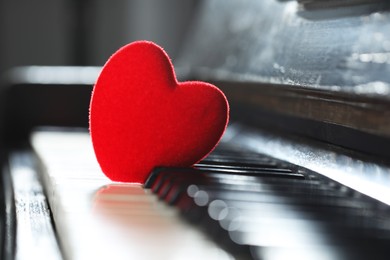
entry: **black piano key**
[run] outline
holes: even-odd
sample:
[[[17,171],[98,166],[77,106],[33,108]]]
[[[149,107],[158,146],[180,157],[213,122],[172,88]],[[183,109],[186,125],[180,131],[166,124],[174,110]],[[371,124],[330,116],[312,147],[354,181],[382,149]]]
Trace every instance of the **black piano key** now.
[[[347,244],[339,245],[323,245],[308,246],[292,247],[275,247],[269,246],[265,247],[255,246],[250,246],[251,255],[251,259],[261,260],[262,259],[302,259],[303,256],[306,259],[330,259],[335,260],[339,259],[342,260],[347,259],[356,260],[377,259],[375,260],[388,259],[389,251],[386,247],[378,247],[377,245],[365,244],[362,246],[355,244],[345,245]]]
[[[267,176],[254,174],[255,175],[243,175],[209,172],[198,171],[194,170],[185,172],[180,170],[172,170],[160,171],[162,177],[156,177],[155,181],[152,185],[152,191],[155,186],[160,187],[165,180],[173,181],[169,178],[180,178],[180,180],[176,180],[183,184],[188,183],[198,184],[204,183],[206,179],[211,186],[215,184],[235,184],[235,186],[224,185],[228,188],[235,189],[242,186],[238,184],[245,184],[245,190],[259,190],[260,184],[263,189],[267,187],[271,187],[270,189],[274,190],[276,189],[293,191],[294,190],[301,191],[305,193],[309,192],[313,189],[334,194],[335,194],[334,188],[323,184],[320,180],[300,180],[285,178],[287,179],[281,179]],[[347,191],[338,191],[344,194]]]
[[[250,246],[248,245],[241,245],[236,243],[230,239],[228,231],[222,229],[211,219],[206,217],[207,215],[207,208],[196,205],[193,199],[186,194],[182,195],[177,202],[176,207],[178,207],[183,217],[191,223],[192,223],[202,230],[204,230],[210,237],[216,241],[224,248],[235,255],[239,259],[251,259]]]
[[[217,160],[221,159],[225,160],[229,159],[231,161],[255,161],[258,163],[268,163],[272,165],[277,162],[275,159],[271,159],[270,157],[261,155],[261,154],[242,152],[235,152],[233,151],[229,153],[224,152],[226,153],[218,152],[215,151],[209,155],[206,159],[213,160]]]
[[[195,168],[206,171],[223,172],[229,172],[240,174],[269,174],[280,175],[281,177],[304,178],[304,176],[296,171],[289,168],[280,168],[274,159],[262,155],[250,153],[246,153],[234,151],[221,151],[218,153],[214,152],[195,166]],[[191,171],[191,168],[186,168],[156,167],[149,176],[144,185],[145,188],[150,188],[160,172],[166,169],[175,169],[183,171]],[[292,168],[296,167],[290,165]]]
[[[176,169],[168,168],[158,168],[148,179],[147,185],[161,199],[178,208],[184,218],[198,226],[221,244],[237,254],[258,258],[268,250],[285,250],[285,246],[276,244],[281,237],[275,239],[276,245],[267,245],[266,230],[282,230],[287,237],[293,238],[318,237],[318,241],[306,241],[307,244],[302,247],[308,250],[330,250],[345,253],[346,248],[358,248],[365,254],[374,251],[383,253],[386,245],[390,243],[390,214],[387,206],[325,177],[289,164],[254,154],[250,155],[242,152],[223,152],[219,151],[214,153],[193,168]],[[312,230],[299,229],[300,224],[316,228]],[[276,227],[268,226],[267,222],[276,224]],[[233,214],[220,217],[226,213]],[[378,250],[367,250],[371,247]]]
[[[169,170],[170,171],[175,170],[179,170],[183,172],[192,172],[192,168],[183,168],[165,167],[157,167],[152,170],[152,171],[145,182],[144,187],[147,188],[151,188],[154,183],[155,183],[156,179],[160,174],[161,172]]]
[[[153,192],[157,193],[159,197],[163,199],[168,194],[174,183],[178,183],[182,186],[193,184],[207,186],[208,188],[229,189],[237,190],[241,189],[245,191],[258,191],[260,190],[265,191],[265,189],[272,190],[272,188],[268,188],[267,183],[260,186],[259,179],[265,178],[262,176],[247,176],[227,174],[205,173],[201,172],[196,174],[192,174],[178,171],[180,172],[168,172],[157,177],[151,188]],[[283,182],[285,185],[278,188],[291,190],[299,189],[298,185],[292,186],[293,183],[299,183],[295,181],[293,182]],[[277,182],[278,178],[269,178],[269,181]],[[307,186],[303,186],[303,190],[307,188]],[[305,181],[309,183],[314,181]],[[239,178],[244,177],[248,179]],[[300,189],[299,192],[303,192]]]
[[[221,226],[216,221],[210,218],[207,218],[207,206],[200,206],[195,203],[191,200],[189,196],[183,196],[178,203],[178,207],[181,209],[184,216],[192,222],[202,226],[217,240],[215,241],[221,241],[229,236],[229,230],[217,228]],[[236,246],[240,248],[244,251],[248,248],[248,244],[236,243]],[[222,243],[226,243],[226,241]]]
[[[287,176],[298,178],[304,178],[303,174],[296,172],[293,171],[289,169],[273,168],[268,168],[246,167],[242,167],[227,165],[222,166],[218,165],[219,166],[207,164],[197,164],[194,168],[204,171],[210,171],[228,173],[233,173],[231,174],[239,173],[260,174],[267,174],[273,176],[280,175],[284,177]]]
[[[322,226],[323,231],[319,234],[322,236],[332,237],[332,241],[337,244],[346,243],[351,239],[358,238],[361,234],[361,230],[360,226],[342,226],[346,223],[342,223],[338,222],[343,218],[336,219],[336,221],[332,221],[326,218],[320,219],[316,218],[316,216],[309,217],[305,217],[301,217],[295,220],[302,221],[307,225],[317,226],[317,228]],[[207,205],[199,205],[199,203],[191,203],[196,206],[184,208],[184,214],[190,217],[193,222],[203,223],[210,223],[210,221],[204,221],[205,216],[207,217],[206,211]],[[383,242],[383,238],[376,236],[368,236],[366,235],[361,237],[359,241],[365,240],[377,243]],[[240,232],[244,234],[249,232],[253,232],[258,224],[254,225],[249,222],[244,221],[240,224],[247,228],[246,232],[241,231]],[[291,204],[287,203],[281,206],[286,206],[285,213],[291,214]],[[237,244],[250,244],[249,241],[242,240]],[[299,230],[297,232],[296,229],[294,234],[289,234],[292,236],[298,236]],[[270,203],[269,206],[280,206],[280,204]],[[255,221],[262,217],[259,214],[254,220]],[[239,231],[235,230],[229,235],[235,234]],[[242,215],[242,208],[237,209]],[[214,225],[207,224],[207,229]],[[369,228],[371,232],[376,231],[371,227]],[[282,214],[281,219],[287,219]],[[384,242],[388,242],[388,237],[386,237]],[[253,213],[249,216],[253,217]],[[221,226],[220,222],[217,226]],[[230,231],[226,228],[225,226],[225,230]],[[253,220],[253,218],[247,218],[249,219]],[[183,205],[179,206],[180,209]],[[200,218],[203,218],[200,222]],[[379,232],[373,232],[377,234]],[[303,212],[298,210],[298,212]]]
[[[376,203],[357,198],[349,197],[345,197],[340,194],[322,194],[314,192],[307,193],[297,190],[273,191],[275,190],[257,191],[249,190],[245,189],[245,186],[237,185],[230,185],[230,187],[221,186],[216,188],[203,185],[197,185],[198,189],[207,192],[208,196],[213,199],[220,199],[244,202],[284,203],[294,205],[296,204],[309,207],[341,207],[345,208],[372,209],[378,207]],[[273,195],[278,194],[278,197]]]
[[[156,179],[158,175],[162,174],[165,175],[167,171],[172,172],[180,172],[180,174],[206,174],[210,176],[217,176],[217,174],[223,174],[224,179],[230,176],[241,176],[264,177],[270,177],[270,181],[273,178],[280,178],[278,177],[289,179],[304,179],[305,177],[302,173],[290,171],[290,170],[283,171],[274,169],[270,170],[261,168],[262,169],[253,170],[241,169],[237,167],[233,170],[216,168],[210,167],[205,168],[190,168],[186,169],[176,168],[178,169],[172,168],[156,168],[149,177],[145,185],[146,188],[151,188]]]
[[[335,230],[338,232],[343,231],[342,236],[352,231],[358,230],[361,232],[369,231],[376,236],[380,233],[382,238],[389,239],[388,232],[390,229],[390,225],[389,220],[380,219],[376,219],[374,214],[370,214],[372,219],[368,218],[367,214],[355,209],[340,209],[332,210],[332,214],[329,214],[331,208],[322,208],[314,210],[312,208],[302,207],[296,204],[288,204],[254,203],[243,205],[240,203],[235,203],[230,201],[214,200],[208,204],[208,209],[210,217],[223,215],[231,209],[237,210],[239,212],[241,217],[250,216],[258,216],[255,218],[250,219],[247,223],[251,223],[262,219],[285,220],[292,220],[305,221],[306,224],[315,223],[315,226],[320,226],[327,227],[327,230]],[[234,222],[234,219],[230,219],[229,216],[225,216],[223,220],[226,223]],[[248,230],[252,229],[249,224],[243,224]],[[286,209],[284,214],[280,214],[281,209]],[[214,205],[216,204],[222,204],[226,205],[223,207]],[[242,221],[241,224],[245,222],[246,221]],[[275,211],[277,208],[279,211]]]
[[[213,239],[219,243],[221,247],[232,253],[239,259],[251,259],[250,249],[249,245],[240,245],[231,240],[227,231],[222,229],[217,225],[209,219],[205,217],[207,214],[207,208],[203,207],[200,207],[194,203],[193,199],[186,194],[180,197],[177,202],[176,207],[180,209],[181,214],[188,222],[195,224],[199,228],[207,233],[209,237]]]
[[[350,219],[342,219],[344,218],[337,219],[337,218],[334,213],[334,208],[338,208],[333,205],[334,204],[328,205],[327,211],[332,212],[332,215],[327,214],[329,215],[324,214],[320,215],[319,214],[324,213],[324,209],[320,213],[319,210],[317,210],[322,208],[317,205],[310,204],[311,208],[307,208],[307,204],[306,206],[305,204],[306,208],[299,208],[300,212],[303,212],[316,213],[313,217],[317,218],[320,216],[322,217],[318,219],[324,219],[326,222],[323,223],[331,223],[332,218],[336,221],[337,227],[340,223],[349,224]],[[256,208],[256,203],[258,207],[260,203],[272,205],[281,205],[278,197],[274,197],[276,198],[270,200],[266,200],[265,202],[257,200],[251,205],[255,210]],[[291,206],[297,206],[302,207],[302,203],[296,203],[293,201],[282,202],[284,203],[282,204],[286,204],[281,206],[286,206],[291,208]],[[236,208],[241,211],[243,210],[242,205],[246,203],[238,200],[237,203],[238,203],[242,206]],[[212,194],[208,193],[209,199],[213,199]],[[374,227],[372,225],[368,228],[372,231]],[[355,222],[358,215],[354,214],[354,218]],[[360,221],[359,225],[361,228],[362,224]],[[344,211],[349,209],[347,208],[343,208]],[[246,194],[246,198],[247,197],[251,195]],[[341,229],[337,229],[333,228],[333,230],[339,230]],[[354,224],[351,228],[355,228]],[[345,215],[342,217],[346,217]],[[263,198],[264,200],[264,195]],[[388,222],[387,225],[388,227]]]
[[[206,163],[219,164],[223,163],[223,165],[227,164],[239,166],[248,166],[252,165],[255,167],[266,167],[270,168],[278,166],[278,161],[270,158],[270,157],[252,153],[242,153],[232,152],[227,154],[223,153],[214,152],[206,158],[201,161],[201,163]]]
[[[283,196],[290,198],[296,197],[295,198],[309,205],[313,204],[320,207],[322,201],[325,201],[330,207],[341,206],[348,206],[355,205],[355,207],[362,207],[362,198],[356,202],[356,198],[348,199],[349,195],[347,194],[348,190],[337,190],[333,187],[324,185],[318,185],[322,183],[315,181],[305,181],[301,183],[297,181],[284,180],[282,181],[257,177],[258,178],[247,177],[249,178],[248,182],[238,180],[237,177],[243,177],[241,176],[228,175],[222,178],[223,174],[215,174],[199,173],[194,177],[189,177],[186,174],[177,172],[170,172],[164,175],[165,180],[166,179],[164,191],[158,194],[162,199],[169,191],[174,182],[182,183],[180,185],[191,184],[197,184],[203,186],[210,190],[218,190],[222,192],[227,191],[234,191],[233,195],[236,199],[242,195],[242,200],[248,200],[248,192],[256,192],[261,196],[260,192],[284,192]],[[277,185],[273,182],[270,181],[277,181]],[[237,191],[243,191],[243,194],[242,194]],[[229,192],[224,195],[228,196]],[[260,180],[260,184],[256,182]],[[269,182],[264,182],[265,179]],[[337,200],[339,196],[341,199]],[[172,201],[167,202],[172,203]]]
[[[271,168],[275,168],[279,166],[276,162],[272,161],[269,162],[267,161],[262,162],[255,159],[232,160],[232,158],[207,158],[203,160],[200,163],[206,164],[219,165],[225,166],[226,165],[242,167],[257,167],[266,168],[264,167]]]

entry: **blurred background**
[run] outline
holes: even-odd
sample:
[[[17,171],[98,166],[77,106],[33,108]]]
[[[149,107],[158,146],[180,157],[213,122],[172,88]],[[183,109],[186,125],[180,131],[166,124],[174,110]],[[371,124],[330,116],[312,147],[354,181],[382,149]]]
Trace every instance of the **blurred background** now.
[[[29,65],[103,65],[110,55],[122,46],[130,42],[141,39],[154,41],[164,47],[173,60],[179,51],[180,42],[184,39],[188,27],[201,1],[193,0],[117,0],[111,1],[101,0],[0,0],[0,73],[14,66]]]

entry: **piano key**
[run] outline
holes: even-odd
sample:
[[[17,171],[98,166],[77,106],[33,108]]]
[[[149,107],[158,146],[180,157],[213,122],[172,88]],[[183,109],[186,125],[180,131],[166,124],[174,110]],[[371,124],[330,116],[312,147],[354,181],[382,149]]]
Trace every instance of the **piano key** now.
[[[321,190],[334,190],[330,187],[326,186],[320,186],[321,182],[317,180],[301,180],[303,181],[288,178],[284,179],[274,178],[275,176],[271,174],[267,177],[263,175],[239,175],[233,174],[198,171],[195,170],[182,172],[184,171],[173,169],[161,170],[152,183],[150,183],[152,191],[159,192],[161,186],[165,184],[168,187],[170,183],[177,181],[184,184],[186,183],[193,184],[207,183],[211,188],[213,185],[224,184],[238,184],[235,186],[226,186],[226,188],[237,189],[240,183],[246,184],[245,190],[256,190],[268,188],[270,185],[275,184],[271,189],[283,189],[296,190],[306,192],[310,192],[310,189],[313,189],[313,185],[317,185],[314,187]],[[175,180],[179,178],[181,180]],[[291,177],[287,175],[286,177]]]
[[[284,206],[299,206],[300,212],[313,213],[317,216],[321,213],[321,218],[326,217],[328,221],[337,220],[337,217],[343,217],[342,221],[343,223],[344,217],[348,221],[360,225],[364,224],[362,220],[367,220],[368,217],[371,217],[375,214],[372,208],[365,207],[364,211],[361,210],[361,204],[354,203],[352,208],[350,204],[346,205],[337,205],[323,198],[319,195],[320,199],[311,198],[312,203],[308,203],[304,197],[300,196],[298,202],[293,193],[289,193],[287,200],[284,198],[276,200],[270,200],[276,203],[284,203]],[[242,206],[248,204],[254,209],[256,208],[253,202],[243,200],[248,196],[256,197],[257,194],[246,193],[242,199],[238,198],[237,201],[237,194],[235,191],[232,195],[236,200],[237,204],[242,204]],[[178,196],[178,191],[173,191],[177,194],[168,194],[166,200],[171,200],[170,203],[174,203]],[[383,226],[385,222],[381,221],[370,220],[371,228],[375,228],[379,225]],[[270,191],[272,196],[274,191],[268,190],[266,194],[261,197],[263,198],[253,201],[256,203],[263,201],[265,198],[270,197]],[[351,215],[351,211],[353,211],[352,218],[346,218],[347,217]],[[206,191],[210,191],[210,187],[207,187]],[[324,202],[325,200],[326,204],[322,204],[319,202]],[[181,192],[183,192],[184,188],[181,188]],[[176,196],[173,201],[172,196]],[[303,192],[301,195],[306,196]],[[211,190],[215,190],[215,186]],[[232,203],[231,199],[228,203]],[[210,201],[212,198],[210,195]],[[237,205],[236,208],[240,208]],[[345,224],[349,226],[349,223]],[[376,226],[373,226],[374,222]],[[226,200],[226,195],[224,199]],[[388,221],[387,226],[388,228]]]
[[[284,225],[280,225],[285,222],[285,218],[280,219],[266,218],[265,227],[263,226],[259,227],[258,219],[259,216],[253,216],[249,219],[256,222],[253,226],[248,222],[242,223],[242,226],[247,227],[250,232],[248,233],[240,233],[245,235],[245,240],[239,240],[237,230],[230,231],[228,228],[232,226],[226,226],[226,230],[229,231],[229,235],[233,240],[239,244],[254,244],[257,246],[266,247],[275,246],[282,248],[286,246],[291,247],[298,248],[303,245],[309,250],[314,247],[316,248],[320,247],[322,248],[326,247],[333,252],[337,249],[333,247],[339,247],[345,243],[349,243],[349,241],[358,239],[358,236],[355,236],[356,232],[351,233],[348,237],[341,242],[340,237],[344,236],[343,230],[331,229],[335,233],[333,237],[329,235],[333,233],[325,233],[321,229],[321,222],[312,222],[312,225],[317,228],[312,232],[309,233],[305,232],[303,234],[298,223],[302,223],[307,228],[311,222],[304,218],[297,218],[298,222],[288,222]],[[332,243],[328,245],[321,240],[316,244],[312,239],[308,239],[307,237],[311,238],[314,237],[330,237],[332,242]],[[366,240],[371,243],[375,240],[376,246],[380,248],[377,239],[369,239],[366,235],[359,239],[362,240]],[[292,243],[288,244],[284,238],[288,233],[292,240],[299,243]],[[284,209],[284,213],[291,213],[288,207]],[[192,217],[195,216],[193,208],[190,213]],[[275,221],[275,225],[271,225],[270,219]],[[197,223],[205,223],[204,219],[201,221],[197,220]],[[278,211],[276,215],[282,215],[283,212]],[[269,235],[273,235],[275,241],[272,242],[272,237]],[[210,225],[208,225],[206,230],[210,230]],[[291,232],[286,233],[289,229]],[[305,241],[305,237],[309,241]],[[284,222],[280,223],[281,219]],[[258,240],[263,237],[263,240]],[[257,230],[260,232],[253,232]],[[278,229],[284,227],[280,230]]]
[[[47,201],[44,195],[44,191],[40,183],[39,176],[36,171],[36,164],[30,157],[28,153],[11,153],[9,156],[9,174],[12,182],[7,183],[9,189],[13,189],[12,202],[15,208],[16,225],[12,225],[12,229],[15,234],[8,231],[5,235],[10,236],[3,240],[11,240],[16,239],[9,246],[13,248],[16,243],[15,255],[11,257],[7,258],[2,255],[3,259],[39,259],[46,258],[56,260],[62,259],[60,248],[57,241],[54,227],[51,224],[52,220],[50,216],[50,212]],[[8,248],[10,255],[15,250]],[[9,207],[7,214],[13,211]]]
[[[232,166],[238,166],[243,167],[241,166],[252,167],[267,167],[269,168],[278,167],[277,163],[273,161],[267,162],[269,161],[262,162],[256,159],[244,159],[237,160],[237,158],[226,158],[219,158],[207,157],[207,158],[201,161],[201,163],[207,164],[220,165],[226,165],[228,164]]]
[[[272,181],[279,182],[283,183],[284,181],[278,179],[304,179],[304,175],[297,173],[286,173],[263,171],[236,171],[233,173],[229,171],[200,170],[192,169],[194,170],[189,169],[185,170],[179,169],[160,169],[152,173],[152,177],[149,178],[146,184],[148,188],[152,188],[152,190],[158,189],[161,185],[163,181],[171,175],[175,175],[176,177],[185,176],[189,176],[200,179],[205,178],[209,180],[214,179],[227,182],[227,180],[232,179],[236,181],[256,181],[256,179],[267,178],[268,181]]]
[[[98,170],[93,170],[84,177],[70,172],[76,167],[70,166],[66,169],[66,160],[60,160],[61,167],[65,167],[65,171],[60,172],[59,167],[47,162],[49,172],[70,176],[51,176],[50,184],[56,179],[55,195],[68,209],[56,208],[55,200],[51,199],[54,208],[56,221],[65,219],[80,222],[80,213],[86,227],[95,225],[87,221],[88,210],[84,207],[90,203],[87,199],[78,207],[69,203],[79,196],[94,195],[93,217],[108,219],[111,227],[106,232],[116,234],[120,228],[124,233],[137,234],[143,229],[147,230],[145,235],[139,235],[142,244],[148,241],[175,241],[164,237],[166,233],[187,233],[187,228],[192,229],[201,242],[195,244],[205,252],[210,251],[201,246],[205,244],[222,251],[225,258],[237,257],[241,259],[259,259],[266,258],[273,259],[289,253],[293,256],[320,259],[342,259],[363,256],[383,256],[389,242],[389,210],[387,206],[313,172],[269,158],[256,154],[249,155],[245,152],[235,150],[226,152],[221,147],[194,168],[157,168],[149,177],[144,189],[139,186],[135,189],[123,184],[113,184],[98,178],[94,180],[93,176],[97,174]],[[79,190],[74,180],[82,180],[87,182],[89,188],[95,190],[83,191]],[[161,245],[151,247],[165,256],[170,255],[160,247],[167,247],[166,242]],[[186,241],[181,241],[183,250],[196,256],[191,250],[186,248]],[[248,156],[250,162],[239,165],[242,156]],[[96,187],[104,187],[97,194]],[[145,246],[139,244],[139,248],[147,250]],[[114,245],[115,249],[119,251],[120,245]],[[182,222],[180,216],[189,221]],[[177,227],[175,223],[179,223],[182,228]],[[60,228],[62,234],[68,234]],[[111,226],[118,220],[118,225]],[[107,223],[99,222],[104,227]],[[353,248],[357,253],[351,254]],[[225,160],[224,164],[217,160]]]
[[[241,164],[242,165],[231,165],[228,163],[222,164],[224,165],[218,164],[214,164],[212,160],[206,163],[203,160],[202,162],[195,164],[195,168],[200,169],[213,169],[232,170],[236,170],[249,171],[247,172],[254,171],[262,171],[277,172],[286,173],[290,173],[294,172],[291,169],[281,168],[267,167],[269,168],[262,167],[264,166],[260,164],[256,166],[249,166]]]
[[[288,199],[289,203],[298,204],[302,206],[325,207],[342,207],[345,209],[359,209],[364,208],[366,213],[370,209],[376,209],[384,205],[380,203],[376,203],[366,197],[353,197],[346,191],[333,190],[329,187],[322,185],[315,188],[309,186],[307,182],[299,183],[295,181],[291,183],[290,188],[286,184],[282,184],[256,183],[252,181],[246,184],[236,182],[231,185],[219,182],[212,182],[208,179],[207,185],[201,181],[189,177],[190,183],[187,183],[184,177],[186,174],[177,174],[183,179],[176,179],[177,185],[172,182],[171,191],[165,193],[165,194],[182,192],[192,187],[196,187],[197,190],[202,189],[206,191],[210,194],[221,194],[225,199],[236,200],[242,203],[254,201],[267,201],[268,196],[277,193],[279,198],[283,198]],[[172,196],[169,198],[164,198],[163,193],[158,195],[165,200],[170,200]],[[170,175],[166,174],[167,178]],[[167,202],[172,203],[172,201]]]
[[[309,225],[311,220],[313,226],[320,227],[322,224],[326,226],[328,231],[332,231],[339,235],[343,231],[354,231],[352,232],[347,232],[338,237],[344,237],[348,234],[347,239],[356,238],[356,230],[364,233],[364,228],[377,234],[380,232],[375,229],[384,229],[385,233],[381,234],[388,234],[389,228],[389,223],[379,223],[374,221],[370,221],[368,226],[362,225],[364,220],[368,217],[367,211],[371,209],[371,218],[374,214],[373,209],[368,207],[376,204],[371,200],[369,204],[361,203],[370,199],[366,197],[347,199],[345,198],[350,198],[353,193],[348,192],[348,189],[339,189],[339,187],[331,182],[331,184],[326,186],[326,189],[319,188],[314,190],[315,194],[310,194],[311,198],[309,200],[314,201],[307,205],[300,203],[308,199],[305,199],[307,189],[300,190],[294,189],[295,193],[285,189],[286,194],[282,195],[282,203],[280,203],[280,193],[270,204],[269,201],[263,204],[262,199],[264,199],[264,191],[257,191],[254,195],[261,195],[262,198],[258,197],[253,201],[249,202],[245,201],[252,195],[245,192],[241,199],[236,196],[240,186],[238,182],[232,189],[231,198],[235,197],[236,207],[230,207],[235,208],[242,213],[243,205],[248,204],[249,211],[259,212],[269,217],[265,219],[274,219],[266,213],[268,210],[276,205],[289,208],[289,214],[294,213],[291,207],[297,206],[301,207],[294,212],[306,214],[310,213],[311,214],[305,217],[296,218],[295,226],[300,222],[304,222]],[[181,183],[176,186],[176,188],[184,185],[187,189],[191,188],[197,190],[185,195],[177,202],[177,205],[192,222],[208,222],[204,220],[205,214],[206,216],[204,207],[211,201],[222,201],[222,203],[225,196],[217,197],[217,200],[210,194],[210,190],[213,191],[214,189],[223,193],[225,192],[222,184],[218,182],[213,182],[214,186],[209,183],[203,183],[202,186],[197,186],[193,184],[187,185],[190,183],[201,183],[201,174],[196,174],[197,179],[190,178],[188,183],[184,178],[180,179],[180,174],[174,174],[167,172],[169,173],[165,173],[166,181],[167,183],[168,177],[176,176],[176,179],[172,180]],[[268,193],[273,192],[280,192],[281,190],[275,184],[275,188],[268,190]],[[370,241],[379,239],[378,237],[366,236],[364,238]],[[250,231],[255,225],[251,225],[247,222],[243,226],[247,227]],[[335,217],[334,209],[339,209],[338,213],[343,213]],[[252,219],[258,220],[260,216],[253,216],[248,219],[254,220]],[[332,197],[337,203],[330,203],[329,197]],[[213,225],[208,224],[206,229],[210,229]],[[320,201],[327,202],[323,205],[317,202]],[[259,238],[259,235],[255,232],[254,237]],[[300,195],[298,203],[295,200],[297,199],[297,195]],[[202,201],[202,197],[207,196],[206,200]],[[226,199],[225,202],[231,206],[231,201],[226,202]],[[185,190],[182,186],[181,188],[181,193]],[[324,184],[324,182],[319,183],[315,185]],[[353,219],[356,223],[350,223]],[[228,230],[229,224],[227,224],[226,229]],[[191,201],[191,195],[192,193],[193,201]],[[352,201],[353,203],[351,208],[350,202]],[[262,208],[255,207],[261,205]],[[264,208],[264,205],[268,205],[268,207]],[[359,217],[361,221],[356,221]],[[296,184],[292,187],[297,188]],[[364,207],[365,211],[360,210]],[[323,242],[320,246],[324,247]],[[246,244],[241,241],[240,244]],[[286,220],[285,216],[282,220]],[[250,181],[247,185],[251,184]],[[199,191],[204,193],[198,193]],[[333,191],[332,193],[328,191]]]
[[[148,190],[139,185],[113,183],[104,176],[96,162],[88,133],[37,132],[32,137],[32,143],[46,170],[41,173],[43,178],[59,239],[66,259],[127,259],[131,258],[148,259],[235,259],[232,255],[228,253],[204,234],[181,219],[177,209],[167,206]]]
[[[214,172],[215,174],[228,172],[233,173],[236,175],[251,176],[266,176],[279,177],[296,178],[300,179],[304,178],[303,174],[289,170],[280,169],[280,170],[276,169],[262,168],[257,168],[253,170],[249,170],[244,168],[237,167],[232,171],[221,168],[213,168],[212,166],[208,166],[204,168],[201,168],[196,167],[194,168],[202,171],[194,171],[194,169],[189,168],[185,169],[181,168],[168,168],[171,173],[172,172],[194,172],[198,173],[205,172]],[[152,188],[153,184],[161,173],[165,171],[167,168],[161,167],[153,170],[149,176],[145,183],[145,188]],[[153,185],[159,185],[158,183]]]
[[[289,169],[281,169],[275,168],[271,169],[261,168],[251,168],[231,166],[223,166],[225,167],[208,165],[199,164],[195,166],[195,168],[200,170],[207,171],[219,172],[237,174],[241,173],[242,174],[246,174],[250,175],[251,174],[256,175],[254,174],[263,175],[272,175],[276,177],[278,175],[294,177],[298,178],[302,178],[305,177],[301,174],[293,172]]]
[[[251,153],[239,151],[231,151],[227,152],[226,150],[232,148],[219,148],[214,151],[200,162],[208,164],[208,163],[215,164],[224,165],[245,166],[262,167],[266,167],[270,168],[279,166],[277,160],[258,154]]]
[[[230,181],[226,179],[222,180],[219,180],[211,178],[205,180],[195,179],[193,182],[189,183],[186,181],[191,181],[191,178],[180,178],[180,175],[179,178],[173,179],[166,179],[164,183],[162,184],[160,189],[154,191],[160,198],[165,199],[169,203],[173,203],[167,199],[164,198],[168,196],[168,193],[171,196],[179,191],[175,190],[178,188],[175,184],[175,181],[182,182],[178,185],[180,185],[179,190],[184,191],[188,186],[196,184],[201,187],[207,187],[207,189],[211,189],[224,190],[228,191],[230,190],[234,192],[237,191],[253,192],[257,191],[268,192],[273,192],[276,190],[266,184],[252,183],[248,183],[244,181],[236,180],[232,179]],[[289,191],[297,190],[303,196],[307,196],[308,193],[305,193],[305,191],[311,191],[304,187],[299,191],[299,187],[295,187]],[[277,188],[281,188],[281,190],[285,190],[289,188],[288,184]],[[235,185],[233,188],[231,184]]]
[[[257,163],[269,163],[269,165],[274,165],[276,164],[276,160],[272,159],[269,157],[265,157],[259,154],[250,153],[246,152],[245,153],[241,152],[232,151],[228,152],[225,151],[227,150],[217,150],[212,153],[208,155],[207,159],[210,160],[216,160],[216,161],[220,160],[239,161],[243,160],[244,162],[247,161],[253,161]]]

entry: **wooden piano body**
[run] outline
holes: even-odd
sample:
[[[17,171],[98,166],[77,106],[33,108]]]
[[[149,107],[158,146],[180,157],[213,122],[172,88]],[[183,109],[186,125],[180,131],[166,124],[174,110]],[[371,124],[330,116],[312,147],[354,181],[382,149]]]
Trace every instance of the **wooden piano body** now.
[[[3,76],[0,97],[2,178],[1,259],[201,259],[387,259],[390,249],[390,22],[389,4],[385,1],[341,0],[328,1],[318,0],[285,1],[279,0],[246,1],[214,0],[203,2],[175,65],[180,80],[199,79],[213,82],[225,92],[231,104],[231,123],[220,145],[216,151],[193,169],[158,169],[154,171],[145,187],[133,184],[113,183],[102,174],[94,157],[87,129],[89,100],[93,83],[101,69],[96,67],[29,67],[17,68]]]

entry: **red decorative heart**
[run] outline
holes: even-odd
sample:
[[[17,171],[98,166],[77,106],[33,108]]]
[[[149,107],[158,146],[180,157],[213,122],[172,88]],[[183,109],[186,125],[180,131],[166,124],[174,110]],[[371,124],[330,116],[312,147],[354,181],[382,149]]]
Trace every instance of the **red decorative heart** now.
[[[90,129],[93,145],[97,159],[104,173],[113,181],[132,182],[143,183],[153,168],[157,166],[165,166],[186,167],[195,164],[210,153],[218,143],[227,125],[229,109],[227,101],[223,93],[216,87],[208,83],[195,81],[177,82],[172,65],[168,56],[162,48],[151,42],[139,41],[125,46],[115,53],[107,62],[103,68],[94,88],[90,106]]]

